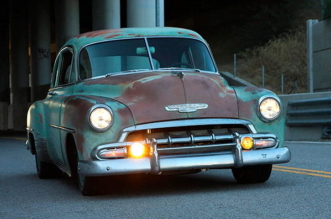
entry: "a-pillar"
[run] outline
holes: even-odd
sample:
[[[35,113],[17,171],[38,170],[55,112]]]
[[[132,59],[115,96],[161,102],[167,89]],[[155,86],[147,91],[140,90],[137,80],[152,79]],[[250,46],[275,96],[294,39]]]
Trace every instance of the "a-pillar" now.
[[[10,2],[10,47],[11,51],[10,60],[11,76],[10,74],[11,81],[10,85],[11,89],[11,104],[9,110],[9,118],[13,118],[9,123],[9,128],[16,130],[25,130],[26,124],[26,118],[28,103],[30,101],[28,97],[29,89],[29,77],[28,54],[28,1],[12,0]]]
[[[164,1],[162,0],[127,0],[127,26],[130,27],[149,27],[164,26]]]
[[[0,28],[1,32],[0,37],[0,78],[1,78],[0,83],[0,130],[7,130],[8,126],[8,105],[10,102],[10,97],[9,74],[9,1],[5,1],[1,3],[0,12]]]
[[[93,13],[93,30],[110,29],[120,28],[121,27],[120,16],[120,0],[98,0],[91,2],[93,3],[92,7]]]
[[[55,7],[56,29],[56,40],[57,52],[63,46],[66,41],[80,33],[80,25],[79,20],[80,22],[79,13],[79,0],[56,0],[55,3]]]
[[[31,58],[31,96],[32,102],[42,99],[46,97],[50,82],[51,74],[51,44],[50,21],[50,0],[30,0],[30,28],[30,36]]]

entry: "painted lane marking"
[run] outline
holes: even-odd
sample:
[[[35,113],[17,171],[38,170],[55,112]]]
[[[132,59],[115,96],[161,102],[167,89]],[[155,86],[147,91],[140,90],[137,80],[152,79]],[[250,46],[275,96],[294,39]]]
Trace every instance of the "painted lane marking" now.
[[[331,178],[331,172],[315,170],[305,169],[289,167],[273,165],[273,170],[277,171],[293,173],[304,175],[315,176],[327,178]]]
[[[18,137],[8,137],[4,136],[6,137],[0,137],[1,138],[8,139],[12,139],[26,141],[27,139],[28,138]]]

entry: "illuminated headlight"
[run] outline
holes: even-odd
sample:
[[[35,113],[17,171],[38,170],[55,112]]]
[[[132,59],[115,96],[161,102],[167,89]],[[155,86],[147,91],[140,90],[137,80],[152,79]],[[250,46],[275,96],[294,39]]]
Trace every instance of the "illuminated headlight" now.
[[[262,118],[261,119],[265,121],[272,121],[276,119],[280,115],[281,111],[280,102],[276,99],[272,97],[264,97],[266,98],[261,98],[259,106],[259,113]]]
[[[113,117],[110,108],[104,105],[97,105],[92,108],[90,113],[89,116],[89,122],[92,127],[93,128],[98,131],[104,131],[108,129],[112,124],[113,120]]]

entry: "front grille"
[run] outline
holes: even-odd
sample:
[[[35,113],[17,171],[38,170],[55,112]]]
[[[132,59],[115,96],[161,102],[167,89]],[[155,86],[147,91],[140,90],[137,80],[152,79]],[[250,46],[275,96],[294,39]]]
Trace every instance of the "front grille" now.
[[[202,126],[190,126],[180,127],[162,128],[134,131],[129,133],[125,141],[127,142],[144,141],[148,144],[153,139],[155,139],[157,143],[157,150],[160,155],[181,154],[203,153],[208,152],[230,151],[235,146],[235,141],[233,133],[246,134],[250,133],[247,127],[243,125],[206,125]]]

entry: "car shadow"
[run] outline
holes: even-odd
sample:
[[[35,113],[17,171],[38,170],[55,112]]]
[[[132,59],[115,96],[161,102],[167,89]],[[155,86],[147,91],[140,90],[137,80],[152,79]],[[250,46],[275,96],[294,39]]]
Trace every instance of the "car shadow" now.
[[[179,195],[184,195],[190,193],[202,193],[226,191],[232,190],[255,189],[259,189],[262,184],[238,184],[233,177],[230,170],[213,170],[196,174],[176,175],[132,175],[116,176],[104,177],[99,193],[96,195],[104,197],[110,196],[113,198],[130,198],[140,196],[156,196]],[[62,178],[62,182],[71,187],[79,192],[76,181],[70,178]],[[268,186],[268,182],[263,185]],[[269,186],[273,186],[270,183]]]

